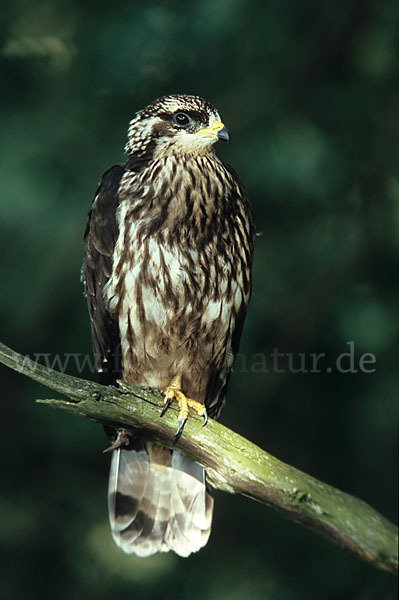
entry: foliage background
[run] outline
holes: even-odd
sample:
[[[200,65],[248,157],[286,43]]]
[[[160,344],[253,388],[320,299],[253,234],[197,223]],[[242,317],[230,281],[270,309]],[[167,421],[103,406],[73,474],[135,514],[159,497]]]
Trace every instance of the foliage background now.
[[[259,231],[254,272],[254,294],[223,422],[285,461],[368,502],[392,520],[396,520],[396,410],[397,374],[394,370],[395,279],[399,181],[393,160],[399,101],[394,85],[393,45],[398,12],[393,1],[349,0],[345,3],[218,0],[128,2],[23,0],[2,4],[0,22],[1,147],[0,154],[1,340],[24,354],[87,354],[91,351],[88,317],[79,277],[85,219],[99,176],[113,163],[122,161],[127,124],[134,112],[159,95],[176,92],[201,94],[217,106],[232,134],[233,143],[216,151],[237,169],[253,201]],[[206,549],[186,560],[167,553],[146,560],[125,556],[113,545],[107,525],[106,494],[109,459],[100,454],[106,443],[100,427],[35,406],[32,398],[48,396],[48,391],[2,368],[2,451],[0,588],[2,597],[12,600],[22,597],[68,599],[117,597],[215,599],[267,598],[279,600],[324,598],[387,599],[395,597],[393,578],[361,562],[299,526],[244,498],[217,494],[213,533]],[[284,360],[273,370],[270,355],[274,348],[284,353],[326,353],[321,373],[291,373]],[[325,368],[347,349],[353,340],[356,361],[366,352],[376,356],[375,373],[328,373]],[[260,355],[267,357],[267,370],[259,368]],[[67,365],[68,373],[77,374],[73,358]],[[88,367],[81,375],[93,377]]]

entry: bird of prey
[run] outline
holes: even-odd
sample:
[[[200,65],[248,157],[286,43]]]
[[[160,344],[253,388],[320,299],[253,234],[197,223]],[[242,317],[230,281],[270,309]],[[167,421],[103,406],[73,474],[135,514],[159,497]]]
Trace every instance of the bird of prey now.
[[[251,290],[251,268],[255,231],[251,207],[241,183],[233,168],[218,159],[212,150],[216,141],[229,141],[229,134],[216,109],[201,97],[188,95],[170,95],[156,100],[137,113],[130,123],[125,151],[127,156],[126,163],[111,167],[102,177],[90,210],[85,236],[83,276],[91,321],[93,346],[100,382],[111,385],[120,379],[132,384],[163,390],[166,408],[175,400],[180,408],[177,438],[181,433],[190,408],[202,416],[218,417],[225,401],[227,384],[238,347]],[[213,500],[204,469],[177,451],[141,439],[130,439],[127,445],[113,450],[108,495],[109,517],[114,540],[125,552],[143,556],[171,550],[184,557],[205,546],[210,534]]]

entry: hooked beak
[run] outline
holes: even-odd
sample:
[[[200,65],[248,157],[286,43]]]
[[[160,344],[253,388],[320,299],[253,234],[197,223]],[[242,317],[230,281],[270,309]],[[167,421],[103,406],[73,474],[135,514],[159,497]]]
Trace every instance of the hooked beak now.
[[[222,129],[217,132],[217,136],[219,140],[229,143],[230,143],[230,135],[228,129],[224,126],[223,125]]]
[[[216,140],[221,140],[229,143],[230,139],[229,133],[227,128],[225,127],[223,123],[215,119],[212,123],[210,127],[201,129],[196,133],[200,135],[205,135]]]

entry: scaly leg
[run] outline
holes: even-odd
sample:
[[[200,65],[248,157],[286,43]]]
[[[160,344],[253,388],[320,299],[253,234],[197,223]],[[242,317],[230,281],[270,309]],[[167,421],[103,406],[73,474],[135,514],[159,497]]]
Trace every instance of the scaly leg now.
[[[182,432],[188,417],[190,407],[200,416],[204,417],[203,427],[207,424],[208,419],[205,405],[195,400],[186,397],[184,393],[181,390],[181,375],[177,375],[165,389],[163,392],[165,399],[164,406],[160,416],[163,416],[174,398],[177,401],[180,409],[178,417],[179,421],[179,426],[174,439],[175,443],[178,440]]]

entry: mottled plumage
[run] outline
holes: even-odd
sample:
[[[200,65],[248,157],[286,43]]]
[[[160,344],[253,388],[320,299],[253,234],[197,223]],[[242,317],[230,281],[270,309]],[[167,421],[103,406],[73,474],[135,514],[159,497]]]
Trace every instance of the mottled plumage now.
[[[126,164],[114,166],[103,176],[91,208],[85,237],[86,249],[83,272],[92,326],[93,345],[101,382],[112,383],[119,378],[131,383],[165,390],[177,376],[184,395],[205,405],[209,415],[217,419],[224,404],[228,379],[237,350],[251,290],[251,267],[254,237],[254,227],[250,205],[236,173],[213,154],[213,143],[229,137],[216,110],[204,100],[196,96],[176,95],[158,99],[136,115],[129,126]],[[109,504],[111,527],[115,541],[126,551],[146,556],[158,551],[173,550],[184,557],[202,547],[209,537],[213,505],[203,468],[174,451],[134,439],[128,449],[114,450],[110,475]]]

